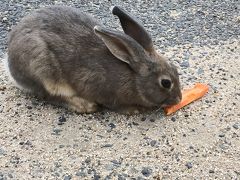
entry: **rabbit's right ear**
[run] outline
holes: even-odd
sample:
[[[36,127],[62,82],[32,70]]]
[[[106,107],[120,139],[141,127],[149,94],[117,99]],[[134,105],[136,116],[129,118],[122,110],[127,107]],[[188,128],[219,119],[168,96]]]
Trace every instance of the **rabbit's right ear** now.
[[[127,35],[123,33],[116,31],[109,30],[105,28],[99,26],[95,26],[94,29],[95,34],[102,39],[105,44],[112,54],[120,60],[128,64],[134,71],[139,73],[142,75],[147,75],[150,68],[149,67],[151,63],[150,61],[147,61],[148,57],[145,53],[143,48],[133,39]]]
[[[152,39],[148,32],[146,31],[144,27],[140,22],[118,6],[114,6],[112,9],[112,13],[117,16],[118,16],[119,19],[122,27],[125,33],[130,36],[138,42],[146,51],[151,52],[154,50]]]

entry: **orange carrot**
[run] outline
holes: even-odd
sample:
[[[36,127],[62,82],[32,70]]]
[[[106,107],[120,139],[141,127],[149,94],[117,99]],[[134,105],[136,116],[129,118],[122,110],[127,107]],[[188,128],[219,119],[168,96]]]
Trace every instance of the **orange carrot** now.
[[[175,112],[181,108],[200,98],[205,95],[208,91],[209,87],[207,85],[199,83],[196,83],[194,87],[190,89],[184,90],[182,93],[182,99],[180,103],[175,105],[164,108],[166,115],[169,115]]]

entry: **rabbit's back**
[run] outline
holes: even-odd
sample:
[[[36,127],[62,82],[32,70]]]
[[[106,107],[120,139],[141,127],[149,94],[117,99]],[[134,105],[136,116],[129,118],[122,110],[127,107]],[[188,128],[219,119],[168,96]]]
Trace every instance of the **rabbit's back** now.
[[[42,79],[49,78],[52,82],[67,81],[66,77],[70,77],[65,74],[75,70],[75,64],[79,64],[79,59],[88,59],[89,56],[93,58],[94,50],[99,51],[105,48],[101,40],[97,37],[93,31],[93,27],[98,24],[94,18],[87,14],[86,14],[75,8],[62,6],[50,6],[52,7],[43,8],[36,11],[32,14],[24,18],[12,31],[9,36],[8,61],[11,74],[18,84],[26,89],[40,91],[45,89],[41,87],[42,85]]]
[[[38,36],[48,48],[50,50],[55,51],[58,55],[70,53],[74,51],[82,51],[87,52],[86,49],[102,46],[101,40],[95,35],[93,31],[93,27],[98,24],[94,18],[88,14],[86,14],[75,8],[63,6],[50,6],[52,7],[43,8],[36,11],[32,14],[26,17],[14,28],[10,34],[9,39],[9,45],[11,49],[11,42],[16,43],[20,39],[23,41],[29,37],[34,36]],[[31,46],[31,43],[24,43],[23,46]]]

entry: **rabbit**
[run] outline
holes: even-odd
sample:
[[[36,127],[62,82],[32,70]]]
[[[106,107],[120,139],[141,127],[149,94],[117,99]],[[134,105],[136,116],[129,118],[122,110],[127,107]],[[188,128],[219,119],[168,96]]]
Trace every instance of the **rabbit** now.
[[[105,27],[90,15],[82,12],[76,8],[65,6],[50,6],[39,9],[22,19],[12,30],[9,35],[8,42],[8,67],[11,75],[18,85],[24,89],[39,96],[44,95],[51,97],[61,98],[69,108],[80,113],[92,113],[98,111],[100,106],[113,111],[125,113],[137,113],[169,105],[177,104],[181,99],[181,95],[179,77],[176,67],[156,51],[151,37],[139,21],[120,7],[116,6],[112,8],[112,13],[119,18],[123,31],[113,30]]]

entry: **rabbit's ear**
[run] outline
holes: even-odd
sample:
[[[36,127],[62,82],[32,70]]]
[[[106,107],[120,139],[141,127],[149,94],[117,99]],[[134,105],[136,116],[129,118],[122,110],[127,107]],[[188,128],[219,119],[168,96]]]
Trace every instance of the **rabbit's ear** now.
[[[153,51],[153,44],[151,36],[150,36],[141,23],[125,11],[119,7],[118,6],[114,6],[112,9],[112,13],[117,16],[120,20],[121,25],[125,33],[127,34],[137,41],[146,51],[151,52]]]
[[[98,26],[94,26],[94,31],[97,36],[101,38],[107,47],[115,57],[128,64],[135,72],[140,72],[143,76],[145,72],[147,75],[148,66],[150,66],[151,62],[147,61],[148,57],[144,51],[144,49],[133,39],[129,36],[123,33],[116,31],[109,30],[105,28]]]

